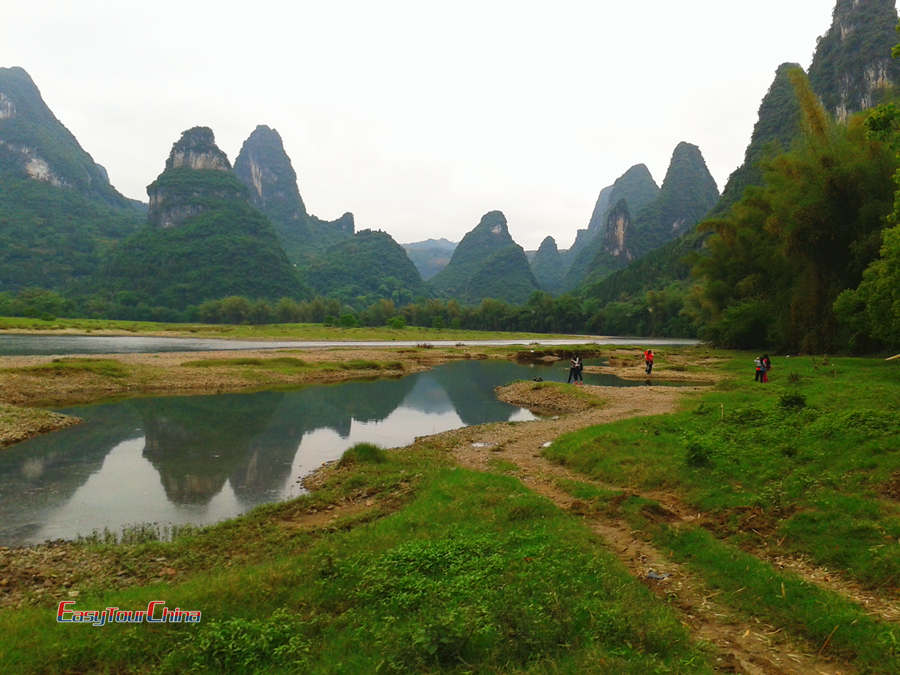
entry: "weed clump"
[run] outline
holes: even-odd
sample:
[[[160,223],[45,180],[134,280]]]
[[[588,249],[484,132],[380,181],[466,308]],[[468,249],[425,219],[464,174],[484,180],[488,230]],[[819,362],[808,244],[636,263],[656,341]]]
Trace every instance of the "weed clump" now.
[[[797,393],[783,393],[779,399],[779,404],[781,408],[789,410],[799,410],[806,407],[806,398],[804,395]]]
[[[686,449],[685,461],[688,466],[696,468],[710,466],[712,457],[712,451],[700,438],[692,434],[687,434],[684,438]]]
[[[363,463],[376,464],[387,462],[387,454],[383,449],[376,445],[369,443],[358,443],[345,451],[340,459],[339,466],[350,466]]]

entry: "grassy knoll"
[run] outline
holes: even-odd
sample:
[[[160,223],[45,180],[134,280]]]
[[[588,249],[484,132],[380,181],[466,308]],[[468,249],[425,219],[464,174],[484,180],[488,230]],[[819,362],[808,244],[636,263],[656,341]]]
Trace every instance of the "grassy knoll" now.
[[[732,377],[720,383],[713,392],[691,402],[679,414],[623,421],[616,424],[582,430],[558,439],[546,452],[547,456],[594,477],[634,489],[669,490],[702,514],[705,528],[734,545],[750,549],[765,547],[769,553],[800,553],[819,563],[839,570],[867,586],[895,593],[900,579],[900,436],[898,366],[895,362],[846,358],[805,358],[777,359],[768,385],[754,383],[750,355],[737,355],[723,367]]]
[[[348,328],[318,324],[278,324],[256,325],[204,324],[170,323],[97,319],[60,318],[49,320],[19,317],[0,317],[0,330],[19,331],[50,331],[88,334],[92,333],[134,335],[141,334],[186,337],[259,340],[360,341],[370,340],[385,341],[472,340],[547,339],[572,337],[567,335],[454,329],[440,329],[409,326],[397,329],[385,326]]]
[[[0,611],[0,656],[5,668],[17,672],[147,671],[252,672],[408,672],[413,671],[486,672],[711,672],[706,654],[691,643],[683,626],[578,521],[508,477],[449,468],[433,451],[422,449],[384,454],[367,447],[351,453],[344,467],[317,494],[284,504],[265,507],[244,518],[165,543],[99,548],[151,565],[160,558],[180,569],[196,556],[197,568],[170,582],[157,582],[119,590],[83,592],[76,600],[79,608],[141,608],[151,599],[164,599],[168,606],[203,610],[201,625],[119,626],[56,625],[49,605]],[[338,525],[328,536],[292,527],[326,496],[335,502],[363,493],[376,511]]]

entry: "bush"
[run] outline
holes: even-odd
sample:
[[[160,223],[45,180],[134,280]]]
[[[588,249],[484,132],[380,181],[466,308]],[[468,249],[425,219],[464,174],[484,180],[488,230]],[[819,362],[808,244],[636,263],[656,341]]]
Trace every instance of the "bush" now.
[[[708,446],[705,444],[701,438],[692,434],[686,434],[683,439],[686,447],[686,456],[685,460],[688,466],[695,467],[701,467],[708,466],[711,462],[712,453]]]
[[[340,459],[339,466],[350,466],[361,463],[370,463],[375,464],[387,462],[387,454],[383,449],[376,445],[368,443],[359,443],[346,450]]]
[[[804,395],[797,393],[785,393],[780,396],[779,401],[780,406],[785,409],[793,409],[798,410],[806,407],[806,398]]]

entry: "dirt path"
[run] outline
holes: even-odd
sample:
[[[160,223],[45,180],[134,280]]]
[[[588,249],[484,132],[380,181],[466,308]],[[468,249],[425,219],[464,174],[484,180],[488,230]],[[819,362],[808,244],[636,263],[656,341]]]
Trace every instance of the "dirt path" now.
[[[583,513],[583,503],[557,487],[560,479],[575,480],[607,489],[622,488],[592,480],[545,459],[541,454],[542,446],[567,432],[624,418],[673,412],[682,396],[698,389],[654,387],[623,389],[585,387],[582,391],[595,394],[606,401],[604,406],[531,423],[470,428],[461,433],[452,454],[461,465],[478,470],[490,470],[493,458],[516,464],[516,474],[527,487],[550,499],[563,509],[584,514],[587,525],[600,535],[633,575],[645,581],[656,594],[678,610],[683,621],[698,639],[711,643],[719,653],[718,668],[747,673],[853,673],[853,667],[815,654],[808,645],[801,645],[776,627],[756,619],[750,624],[730,608],[695,574],[685,566],[674,562],[635,532],[625,521],[603,513]],[[503,390],[501,398],[520,401],[530,388],[527,382]],[[667,507],[672,506],[674,519],[693,517],[670,496],[661,503]]]

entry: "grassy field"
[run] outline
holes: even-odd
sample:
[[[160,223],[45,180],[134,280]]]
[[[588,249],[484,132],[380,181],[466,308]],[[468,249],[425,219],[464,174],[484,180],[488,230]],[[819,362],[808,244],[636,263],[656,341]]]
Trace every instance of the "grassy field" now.
[[[467,672],[712,672],[707,654],[691,641],[684,627],[578,522],[510,477],[469,472],[448,466],[441,456],[425,448],[403,453],[353,452],[347,463],[353,468],[336,476],[319,495],[257,510],[249,517],[183,537],[171,544],[151,543],[140,546],[141,561],[164,559],[167,566],[193,568],[182,583],[141,585],[118,591],[93,590],[77,597],[77,608],[144,608],[149,598],[166,598],[167,606],[204,611],[200,626],[57,625],[53,609],[38,606],[0,612],[0,657],[7,672],[114,672],[151,669],[166,672]],[[290,524],[327,497],[333,500],[362,490],[375,505],[373,512],[337,522],[331,534],[312,535]],[[396,495],[405,486],[409,497]]]
[[[898,363],[850,358],[794,358],[777,363],[768,385],[753,382],[752,356],[734,357],[725,367],[732,376],[685,411],[675,415],[630,420],[584,430],[559,439],[546,455],[591,476],[636,490],[669,490],[706,517],[704,526],[735,545],[753,548],[764,543],[772,552],[802,553],[818,563],[839,569],[870,588],[896,588],[900,582],[900,424],[900,392]]]
[[[318,324],[278,324],[256,325],[164,323],[143,321],[127,321],[96,319],[77,319],[59,318],[51,320],[17,317],[0,317],[0,330],[29,332],[36,331],[65,332],[83,334],[159,335],[176,337],[220,338],[254,340],[361,341],[373,340],[380,341],[493,340],[566,338],[566,335],[492,331],[480,331],[445,328],[441,329],[408,326],[400,329],[385,326],[348,328]]]

